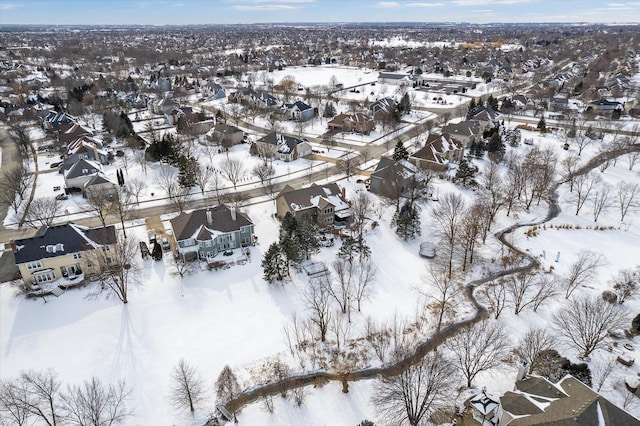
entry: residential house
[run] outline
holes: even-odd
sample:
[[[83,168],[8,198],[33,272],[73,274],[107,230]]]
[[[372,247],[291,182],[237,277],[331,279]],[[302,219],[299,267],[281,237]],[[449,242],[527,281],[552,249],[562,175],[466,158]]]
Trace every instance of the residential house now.
[[[406,86],[411,84],[411,80],[410,76],[404,73],[400,73],[380,72],[378,76],[378,84],[388,84],[400,86]]]
[[[283,219],[287,213],[292,213],[298,220],[306,215],[316,224],[321,227],[329,226],[338,223],[347,223],[351,216],[348,203],[345,198],[345,192],[339,188],[337,184],[333,183],[325,185],[318,185],[314,184],[307,188],[295,190],[287,184],[276,197],[276,213],[278,218]]]
[[[607,115],[612,115],[616,111],[623,111],[623,107],[621,103],[616,101],[609,101],[605,99],[601,99],[599,100],[591,101],[586,108],[586,112],[591,112],[596,114]]]
[[[161,99],[148,103],[152,113],[160,115],[164,115],[169,114],[174,110],[180,107],[179,103],[170,97],[166,97]]]
[[[392,196],[403,193],[411,187],[413,181],[417,180],[420,181],[424,179],[423,172],[413,164],[405,160],[396,161],[389,157],[381,157],[376,168],[370,177],[370,183],[369,190],[377,195]]]
[[[165,114],[165,119],[168,125],[178,126],[180,120],[182,119],[186,127],[193,134],[204,134],[214,127],[215,123],[215,119],[210,116],[206,116],[204,112],[199,112],[193,111],[192,107],[179,107],[181,108],[174,109],[169,113]]]
[[[238,128],[234,126],[228,125],[224,123],[217,123],[207,134],[207,139],[211,142],[218,143],[224,146],[231,146],[236,145],[240,143],[244,140],[244,132]]]
[[[498,122],[499,113],[494,110],[490,107],[481,106],[476,108],[470,120],[480,122],[481,131],[484,132],[487,128],[495,127]]]
[[[86,127],[74,122],[71,122],[64,125],[60,126],[56,135],[61,146],[65,146],[71,142],[83,136],[94,136],[94,130],[88,127]]]
[[[312,150],[311,146],[307,141],[298,139],[294,137],[272,132],[256,141],[255,146],[255,151],[261,156],[267,156],[289,162],[311,154]]]
[[[525,374],[516,381],[514,391],[506,392],[500,399],[500,406],[496,411],[501,426],[547,425],[606,426],[631,425],[640,425],[640,420],[621,408],[615,405],[598,393],[571,375],[567,375],[557,383],[553,383],[545,378]]]
[[[148,103],[149,99],[146,95],[141,94],[137,92],[129,92],[124,97],[124,101],[128,108],[146,108]]]
[[[481,123],[478,121],[467,120],[457,123],[448,124],[442,127],[442,134],[447,134],[457,141],[462,143],[465,148],[470,147],[472,143],[481,141],[483,129]]]
[[[104,148],[101,142],[89,136],[84,136],[76,139],[68,144],[65,152],[64,169],[67,169],[80,160],[85,159],[105,165],[110,164],[113,160],[113,155],[111,152]]]
[[[301,101],[297,101],[290,104],[284,104],[285,114],[289,120],[300,121],[306,121],[314,118],[315,114],[314,108]]]
[[[446,171],[449,163],[460,163],[464,157],[465,143],[457,140],[448,134],[440,134],[434,133],[429,135],[424,147],[409,156],[409,161],[416,166],[422,169],[440,172]]]
[[[497,415],[497,410],[500,404],[499,399],[495,398],[487,393],[486,388],[483,388],[482,391],[473,398],[469,400],[469,406],[473,408],[473,419],[483,426],[491,426],[500,424]]]
[[[363,113],[345,114],[339,114],[327,123],[329,130],[341,132],[352,132],[364,134],[369,134],[374,129],[375,125],[374,120],[369,116]]]
[[[75,123],[76,118],[65,112],[51,111],[47,112],[42,119],[42,126],[45,131],[49,133],[59,130],[61,126],[71,123]]]
[[[250,88],[241,88],[229,96],[229,101],[245,105],[250,104],[261,108],[274,109],[280,105],[278,98],[265,92],[257,92]]]
[[[218,84],[213,81],[209,81],[204,85],[203,85],[201,89],[204,95],[210,99],[210,100],[223,99],[227,97],[226,91]]]
[[[387,97],[378,100],[373,103],[369,106],[369,109],[374,116],[379,113],[387,114],[391,112],[396,105],[396,102],[391,98]]]
[[[98,273],[104,265],[102,259],[109,261],[108,253],[113,252],[116,241],[115,227],[111,226],[103,228],[89,228],[71,223],[66,224],[40,228],[33,237],[16,240],[12,245],[15,256],[15,262],[20,272],[25,284],[33,289],[37,289],[37,285],[49,283],[55,283],[62,278],[70,279],[76,277],[82,280],[82,274],[88,275]],[[99,252],[104,252],[106,256]]]
[[[102,189],[106,190],[102,193],[106,196],[117,196],[118,188],[117,184],[113,182],[103,174],[101,165],[93,161],[85,159],[80,159],[63,172],[65,183],[65,187],[69,190],[77,189],[85,195],[87,189],[91,187],[95,190]]]
[[[253,89],[249,88],[240,88],[235,92],[228,96],[228,101],[235,103],[246,104],[251,103],[256,95],[256,93]]]
[[[220,252],[231,250],[252,245],[254,240],[254,225],[250,218],[245,214],[234,209],[236,208],[219,205],[214,207],[195,210],[189,213],[182,213],[170,221],[172,231],[176,241],[178,253],[186,259],[197,257],[203,260],[214,257]]]
[[[515,74],[515,73],[512,67],[508,66],[505,66],[498,69],[496,76],[501,79],[507,81],[511,79]]]
[[[280,105],[280,101],[276,97],[265,92],[256,92],[253,101],[256,106],[263,108],[272,109],[276,108]]]

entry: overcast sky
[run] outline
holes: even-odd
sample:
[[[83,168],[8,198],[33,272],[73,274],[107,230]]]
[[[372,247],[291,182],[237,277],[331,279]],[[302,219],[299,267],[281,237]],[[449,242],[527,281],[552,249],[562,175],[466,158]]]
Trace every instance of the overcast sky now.
[[[542,0],[403,0],[387,1],[365,0],[131,0],[0,0],[0,24],[180,24],[222,24],[288,22],[387,22],[400,21],[423,22],[465,22],[478,23],[501,22],[609,22],[640,23],[640,1]]]

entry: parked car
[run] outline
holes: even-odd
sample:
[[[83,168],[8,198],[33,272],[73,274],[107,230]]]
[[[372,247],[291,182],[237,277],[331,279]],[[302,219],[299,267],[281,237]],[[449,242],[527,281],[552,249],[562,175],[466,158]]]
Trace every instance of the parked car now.
[[[165,237],[162,238],[162,244],[161,242],[162,248],[165,252],[166,251],[170,250],[170,245],[168,239]]]
[[[420,256],[427,258],[431,258],[435,257],[436,253],[436,245],[430,242],[423,242],[420,244],[420,248],[419,252]]]
[[[51,163],[50,166],[51,169],[56,168],[60,166],[61,162],[53,162],[55,163]]]
[[[57,200],[66,200],[68,199],[68,195],[67,195],[63,193],[59,194],[54,198]]]

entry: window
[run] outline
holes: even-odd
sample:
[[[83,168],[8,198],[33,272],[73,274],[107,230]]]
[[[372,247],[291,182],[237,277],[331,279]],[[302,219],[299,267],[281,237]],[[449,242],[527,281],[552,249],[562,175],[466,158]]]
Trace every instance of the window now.
[[[34,261],[36,262],[31,262],[27,264],[27,269],[30,270],[35,269],[42,268],[42,264],[41,261]]]
[[[108,264],[111,264],[115,262],[114,258],[110,256],[107,256],[106,260]]]
[[[82,254],[80,253],[73,253],[73,259],[80,259],[82,258]]]
[[[110,247],[108,246],[102,246],[102,250],[103,252],[107,252],[110,251]]]
[[[217,237],[218,239],[218,243],[228,243],[232,241],[233,241],[233,234],[229,233],[230,234],[225,234]]]
[[[211,247],[212,243],[212,241],[210,240],[206,240],[205,243],[205,247]]]
[[[329,224],[333,223],[333,217],[328,217],[325,219],[325,223],[327,224]]]
[[[324,214],[328,214],[333,213],[333,207],[327,207],[329,208],[325,208],[323,211]]]
[[[244,239],[243,237],[241,243],[243,246],[251,244],[250,243],[250,238],[246,237]]]
[[[51,271],[50,271],[39,274],[33,276],[38,283],[43,283],[53,281],[55,278],[55,272]]]

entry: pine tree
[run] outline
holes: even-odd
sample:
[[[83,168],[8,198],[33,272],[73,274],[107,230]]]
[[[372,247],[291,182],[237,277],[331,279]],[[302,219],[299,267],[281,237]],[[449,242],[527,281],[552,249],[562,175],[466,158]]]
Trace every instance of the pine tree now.
[[[302,259],[301,250],[297,240],[292,236],[282,232],[279,242],[280,249],[284,256],[287,262],[287,265],[299,263]]]
[[[490,140],[487,146],[487,151],[490,159],[497,163],[503,160],[506,151],[506,147],[499,133],[497,132],[492,135]]]
[[[327,102],[327,103],[325,106],[323,116],[327,118],[332,117],[336,115],[336,112],[334,104],[331,102]]]
[[[294,233],[294,237],[301,254],[305,259],[309,259],[310,255],[318,252],[320,245],[319,237],[317,227],[314,225],[309,217],[305,215],[298,223],[297,228]]]
[[[398,236],[406,241],[417,238],[415,237],[421,234],[421,225],[419,211],[417,207],[409,203],[405,203],[399,211],[396,212],[392,220],[392,226],[396,228],[396,233]]]
[[[544,118],[544,116],[542,116],[539,121],[537,127],[539,129],[541,133],[546,133],[546,122]]]
[[[401,99],[400,103],[399,104],[399,109],[401,113],[406,114],[410,112],[411,110],[411,104],[410,99],[408,93],[405,93]]]
[[[358,254],[362,258],[369,257],[371,253],[370,249],[365,243],[364,239],[356,238],[351,237],[353,236],[349,236],[344,239],[337,255],[351,263]]]
[[[265,282],[273,283],[277,281],[280,282],[289,276],[289,271],[286,258],[279,245],[280,244],[274,242],[269,247],[263,258],[261,265],[263,270]]]
[[[463,159],[460,164],[453,181],[465,187],[477,186],[477,183],[474,176],[475,172],[473,168],[471,168],[466,159]]]
[[[484,142],[480,141],[479,142],[473,141],[470,147],[470,153],[475,157],[479,159],[483,158],[485,150]]]
[[[160,245],[157,241],[158,240],[154,240],[153,247],[151,254],[152,259],[156,261],[158,261],[162,259],[163,255],[162,249]]]
[[[404,146],[402,142],[403,141],[398,141],[394,149],[394,153],[393,153],[392,157],[395,161],[406,160],[407,160],[409,156],[409,152],[408,151]]]
[[[178,181],[179,185],[183,188],[190,188],[196,185],[196,181],[197,175],[199,171],[199,165],[197,160],[195,157],[191,157],[181,156],[178,162],[179,173],[178,174]]]
[[[298,227],[298,222],[295,216],[291,212],[287,212],[282,220],[281,225],[281,234],[284,233],[288,236],[292,237],[296,231]]]
[[[477,106],[475,99],[476,98],[472,98],[469,104],[468,111],[466,117],[467,120],[471,118],[474,114]]]

